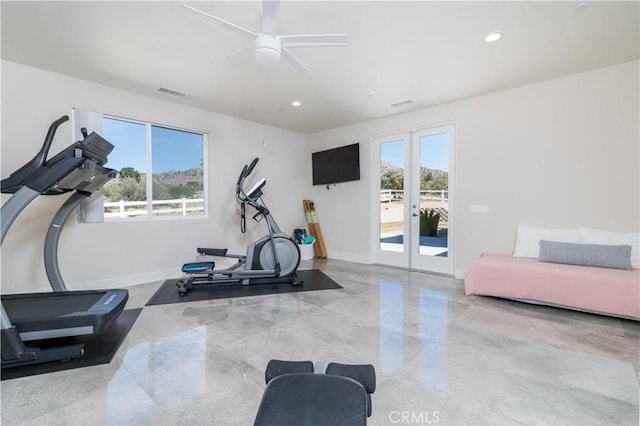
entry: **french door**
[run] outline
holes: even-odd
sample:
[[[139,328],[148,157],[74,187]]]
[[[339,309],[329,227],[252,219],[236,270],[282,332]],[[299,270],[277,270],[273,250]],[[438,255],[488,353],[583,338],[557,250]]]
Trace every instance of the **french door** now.
[[[454,124],[392,134],[374,138],[372,176],[377,177],[373,186],[376,215],[374,237],[374,259],[376,263],[412,269],[429,271],[449,275],[454,275],[454,200],[455,128]]]

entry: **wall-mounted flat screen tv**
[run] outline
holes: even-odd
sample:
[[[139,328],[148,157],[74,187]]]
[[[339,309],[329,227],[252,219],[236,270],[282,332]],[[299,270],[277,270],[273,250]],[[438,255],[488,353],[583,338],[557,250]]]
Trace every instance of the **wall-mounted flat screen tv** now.
[[[331,184],[349,181],[360,180],[359,142],[354,144],[340,147],[323,151],[312,153],[312,163],[313,185],[318,185]]]

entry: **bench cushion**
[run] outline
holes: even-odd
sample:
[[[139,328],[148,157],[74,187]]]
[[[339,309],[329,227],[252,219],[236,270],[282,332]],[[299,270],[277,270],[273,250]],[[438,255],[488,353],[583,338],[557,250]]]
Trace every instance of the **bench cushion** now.
[[[365,426],[367,422],[367,394],[361,383],[349,378],[323,374],[305,373],[280,375],[271,380],[265,390],[255,420],[254,426],[307,425],[354,425]]]

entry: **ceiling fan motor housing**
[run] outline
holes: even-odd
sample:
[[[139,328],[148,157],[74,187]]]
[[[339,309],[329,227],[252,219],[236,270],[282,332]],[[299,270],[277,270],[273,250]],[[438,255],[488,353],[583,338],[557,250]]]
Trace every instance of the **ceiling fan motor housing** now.
[[[184,7],[191,11],[215,21],[230,30],[255,39],[253,44],[238,50],[224,59],[235,57],[244,52],[248,52],[254,46],[254,56],[258,62],[266,64],[279,62],[281,59],[297,72],[307,72],[307,68],[296,58],[292,55],[288,48],[297,47],[314,47],[347,46],[349,37],[345,34],[313,34],[291,35],[278,35],[277,31],[278,25],[277,18],[279,6],[279,0],[263,0],[263,9],[261,30],[260,34],[232,23],[219,17],[185,4]]]
[[[255,56],[258,61],[262,63],[269,63],[278,62],[280,58],[282,43],[280,39],[272,35],[263,33],[258,35],[255,42]]]

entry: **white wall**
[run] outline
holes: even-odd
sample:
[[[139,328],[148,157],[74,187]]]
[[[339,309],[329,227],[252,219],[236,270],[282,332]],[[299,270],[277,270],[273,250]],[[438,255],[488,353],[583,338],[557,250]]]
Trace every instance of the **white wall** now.
[[[290,232],[297,227],[306,227],[300,201],[305,198],[314,199],[330,257],[371,263],[370,249],[376,237],[370,233],[371,138],[385,133],[452,122],[457,122],[457,250],[455,261],[459,276],[482,251],[510,253],[517,223],[546,227],[572,227],[580,225],[620,231],[639,231],[639,65],[638,61],[430,108],[321,132],[308,136],[95,84],[2,60],[1,174],[3,178],[33,156],[39,147],[50,122],[77,105],[188,128],[206,129],[210,132],[209,165],[210,216],[204,219],[132,223],[77,224],[72,219],[66,226],[60,241],[60,266],[67,283],[74,288],[123,286],[179,274],[180,264],[193,259],[196,246],[224,246],[241,253],[245,244],[264,232],[262,225],[250,224],[250,232],[241,238],[232,190],[241,166],[256,156],[262,159],[255,173],[268,177],[265,199],[284,231]],[[65,197],[39,197],[14,224],[1,250],[3,293],[47,289],[42,260],[42,242],[51,217]],[[329,191],[320,186],[311,188],[310,153],[355,142],[361,142],[361,181],[347,183]],[[72,142],[69,122],[60,128],[52,153]],[[469,205],[486,204],[491,209],[488,215],[469,214]],[[268,140],[273,149],[263,150],[262,139]]]
[[[628,63],[412,112],[321,132],[309,136],[309,153],[355,142],[361,143],[361,180],[327,191],[323,186],[314,187],[311,194],[317,209],[330,256],[366,262],[371,261],[370,249],[378,237],[370,231],[373,218],[370,206],[371,171],[371,137],[392,132],[453,122],[457,124],[457,192],[456,197],[457,215],[455,267],[458,277],[483,252],[511,253],[513,247],[516,225],[520,223],[543,227],[576,227],[580,225],[617,231],[638,232],[640,219],[639,198],[640,189],[639,162],[639,61]],[[470,205],[489,205],[490,212],[486,215],[470,214]]]
[[[283,230],[288,233],[305,224],[301,200],[308,194],[308,184],[299,177],[307,174],[305,159],[308,154],[305,135],[176,104],[9,62],[2,60],[1,176],[5,177],[32,157],[41,145],[50,122],[64,114],[71,115],[71,107],[75,105],[166,124],[209,131],[209,217],[204,219],[150,221],[131,223],[77,224],[73,218],[68,221],[60,240],[60,268],[69,288],[80,288],[121,286],[163,278],[169,275],[179,276],[182,263],[193,260],[197,246],[228,247],[231,251],[242,253],[246,243],[266,233],[265,224],[255,224],[249,219],[247,235],[241,237],[233,188],[242,165],[259,156],[261,161],[253,174],[267,177],[265,200]],[[67,196],[37,198],[15,222],[2,246],[2,293],[46,290],[48,286],[42,263],[42,251],[44,236],[51,218]],[[59,128],[51,153],[56,152],[71,143],[71,122]],[[269,149],[263,149],[262,139],[267,141]],[[9,197],[3,194],[3,202]]]

